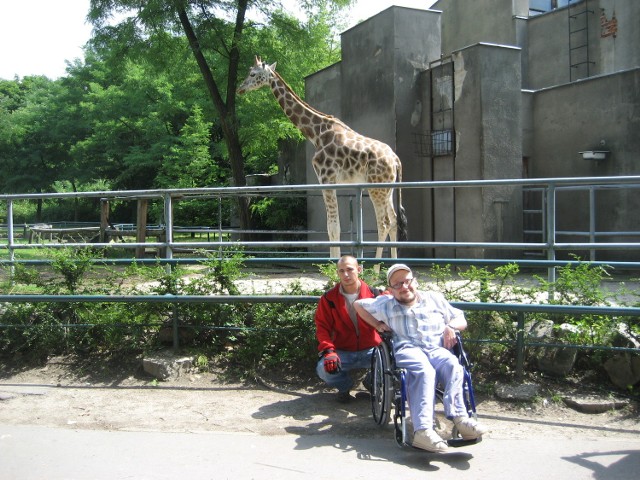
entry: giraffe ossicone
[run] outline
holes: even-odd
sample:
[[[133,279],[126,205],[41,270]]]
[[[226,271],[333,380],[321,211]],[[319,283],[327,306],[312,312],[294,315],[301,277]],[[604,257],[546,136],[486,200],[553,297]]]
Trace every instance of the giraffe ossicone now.
[[[290,120],[316,148],[311,163],[320,184],[377,183],[393,183],[402,181],[402,166],[399,158],[387,144],[357,133],[336,117],[321,112],[312,107],[299,97],[275,70],[276,63],[269,65],[256,56],[248,75],[236,92],[240,94],[269,85],[283,112]],[[402,205],[400,188],[396,188],[398,212],[394,209],[393,188],[373,188],[368,189],[369,196],[374,208],[377,226],[378,242],[386,242],[388,237],[393,242],[406,239],[406,219]],[[327,216],[328,239],[332,242],[340,242],[340,224],[336,190],[322,190]],[[330,256],[336,259],[340,257],[340,246],[330,247]],[[376,248],[376,258],[382,258],[383,246]],[[397,249],[393,246],[390,252],[392,258],[397,258]]]

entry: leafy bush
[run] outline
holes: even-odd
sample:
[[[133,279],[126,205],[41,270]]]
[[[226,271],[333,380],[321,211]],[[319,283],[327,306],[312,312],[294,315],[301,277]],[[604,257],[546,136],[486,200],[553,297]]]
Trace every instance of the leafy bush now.
[[[610,276],[608,268],[603,266],[594,266],[588,263],[577,263],[564,265],[557,270],[557,277],[555,282],[550,282],[540,277],[536,277],[540,283],[541,287],[550,292],[549,303],[555,305],[611,306],[613,300],[602,288],[602,281]],[[578,315],[549,316],[557,326],[567,322],[577,328],[564,332],[571,342],[586,345],[611,345],[612,334],[617,330],[618,318],[610,316],[584,314]]]
[[[240,332],[238,345],[228,351],[228,357],[238,367],[247,372],[261,371],[265,370],[285,373],[295,368],[296,372],[307,371],[312,371],[316,360],[316,348],[314,314],[315,316],[315,304],[297,303],[292,304],[278,303],[273,304],[255,303],[250,306],[250,314],[251,324],[249,328]],[[294,283],[286,290],[285,295],[307,295],[299,283]]]
[[[11,303],[0,306],[3,328],[0,337],[0,354],[44,357],[66,353],[136,353],[161,348],[173,340],[173,321],[178,321],[180,347],[197,353],[199,369],[207,369],[213,359],[222,359],[237,373],[251,375],[265,370],[283,372],[313,372],[316,347],[314,317],[316,305],[307,303],[178,303],[134,302],[130,303],[53,302],[49,303]],[[24,293],[96,295],[139,295],[143,294],[203,296],[236,295],[240,293],[235,283],[244,277],[244,255],[232,251],[196,252],[204,260],[196,267],[169,267],[159,264],[141,265],[134,262],[124,270],[93,262],[91,250],[65,249],[50,252],[51,267],[15,265],[11,279],[0,286],[5,293]],[[471,267],[457,271],[450,266],[434,266],[430,271],[430,285],[419,276],[420,288],[437,288],[451,301],[509,302],[540,301],[547,292],[554,292],[549,301],[554,304],[609,305],[614,299],[600,290],[609,270],[580,262],[558,269],[557,281],[552,284],[542,278],[533,276],[534,283],[526,284],[518,279],[519,268],[514,264],[493,268]],[[516,318],[509,313],[468,311],[467,349],[481,370],[509,374],[515,358]],[[620,323],[626,323],[629,332],[638,336],[638,319],[590,315],[572,316],[563,315],[553,319],[557,325],[568,322],[577,327],[571,342],[590,345],[610,345],[613,340],[611,334]],[[315,266],[328,280],[320,291],[308,291],[298,282],[291,284],[285,295],[319,295],[338,281],[335,262]],[[373,286],[384,286],[386,277],[375,266],[364,265],[361,279]],[[606,353],[581,353],[581,368],[600,368]],[[535,319],[535,315],[527,314],[527,320]]]
[[[297,229],[304,230],[306,227],[306,221],[307,217],[306,213],[307,203],[305,198],[299,197],[286,197],[267,197],[258,199],[251,204],[251,210],[257,223],[254,227],[258,229],[265,228],[275,230],[293,230]]]

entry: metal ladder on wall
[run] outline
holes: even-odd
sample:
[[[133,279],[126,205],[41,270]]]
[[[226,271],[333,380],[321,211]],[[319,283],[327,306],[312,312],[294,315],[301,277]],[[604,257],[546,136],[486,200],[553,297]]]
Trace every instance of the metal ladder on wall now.
[[[595,62],[591,61],[589,55],[589,23],[590,15],[595,12],[587,7],[590,0],[584,0],[579,2],[570,1],[567,7],[568,15],[569,51],[570,81],[586,78],[590,77],[590,68]]]

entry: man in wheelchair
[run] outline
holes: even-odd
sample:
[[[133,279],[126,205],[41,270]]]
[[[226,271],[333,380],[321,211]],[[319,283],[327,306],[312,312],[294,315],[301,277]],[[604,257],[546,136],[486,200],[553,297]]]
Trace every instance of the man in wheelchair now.
[[[466,329],[467,323],[462,311],[451,306],[441,293],[416,290],[417,283],[410,268],[403,264],[395,264],[387,271],[387,281],[390,293],[374,298],[355,301],[355,308],[359,316],[379,332],[392,332],[396,366],[406,371],[406,386],[409,408],[414,430],[413,446],[427,451],[440,453],[448,451],[448,444],[433,430],[435,393],[437,379],[444,385],[443,403],[446,417],[453,421],[455,428],[464,441],[478,439],[488,430],[474,419],[469,417],[463,398],[464,370],[458,359],[450,350],[457,342],[456,332]]]

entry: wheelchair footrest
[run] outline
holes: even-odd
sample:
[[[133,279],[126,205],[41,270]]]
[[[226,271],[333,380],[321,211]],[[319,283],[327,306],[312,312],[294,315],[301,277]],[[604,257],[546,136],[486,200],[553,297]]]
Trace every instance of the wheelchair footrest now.
[[[449,447],[457,448],[467,446],[474,445],[479,443],[482,441],[482,437],[478,437],[478,438],[467,440],[460,438],[450,439],[446,441]]]

